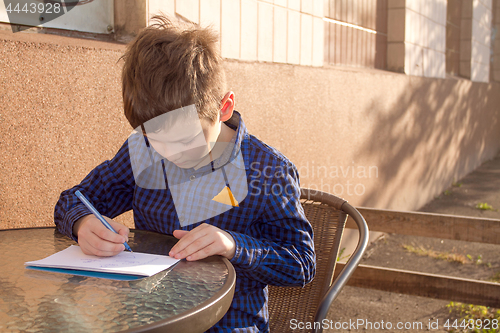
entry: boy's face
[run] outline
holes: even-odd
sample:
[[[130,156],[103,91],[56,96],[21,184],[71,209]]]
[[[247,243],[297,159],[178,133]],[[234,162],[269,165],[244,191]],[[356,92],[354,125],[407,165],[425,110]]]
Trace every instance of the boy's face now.
[[[159,131],[149,132],[145,123],[147,138],[153,148],[164,157],[181,168],[193,168],[199,165],[205,159],[216,143],[221,131],[221,123],[219,119],[213,123],[208,119],[200,119],[196,117],[181,118],[168,121],[172,125],[163,127]]]

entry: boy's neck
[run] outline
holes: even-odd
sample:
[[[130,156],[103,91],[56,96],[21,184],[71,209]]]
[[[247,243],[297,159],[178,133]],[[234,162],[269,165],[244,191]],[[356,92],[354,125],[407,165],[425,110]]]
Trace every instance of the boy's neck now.
[[[221,124],[221,131],[216,142],[216,143],[210,152],[199,164],[194,167],[195,171],[202,167],[209,164],[214,161],[221,157],[228,145],[231,141],[233,137],[237,132],[231,128],[223,122]]]

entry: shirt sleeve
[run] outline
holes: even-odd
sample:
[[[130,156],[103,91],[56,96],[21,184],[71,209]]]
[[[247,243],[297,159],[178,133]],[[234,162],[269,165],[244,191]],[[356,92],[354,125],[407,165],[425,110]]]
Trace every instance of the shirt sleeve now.
[[[74,223],[80,218],[91,213],[74,194],[79,189],[85,196],[103,216],[113,218],[131,209],[132,209],[133,194],[134,188],[134,177],[130,164],[130,160],[128,152],[127,142],[125,142],[113,159],[106,161],[99,165],[86,176],[80,184],[61,193],[60,197],[55,207],[54,216],[54,221],[59,231],[76,241],[77,240],[72,231]]]
[[[313,230],[306,218],[300,200],[300,186],[297,171],[294,165],[289,162],[274,169],[273,177],[265,177],[261,187],[264,198],[265,205],[258,224],[254,224],[254,230],[244,234],[232,231],[228,231],[234,238],[236,245],[235,254],[231,261],[241,272],[248,273],[252,278],[267,284],[282,286],[303,286],[311,281],[315,274],[315,265],[316,261],[313,240]]]

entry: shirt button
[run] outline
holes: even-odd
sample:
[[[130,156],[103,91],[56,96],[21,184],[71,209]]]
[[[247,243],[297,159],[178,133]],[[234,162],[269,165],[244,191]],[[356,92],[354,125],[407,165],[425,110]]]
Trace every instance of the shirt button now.
[[[184,222],[185,220],[186,219],[182,216],[180,216],[179,219],[180,222]]]
[[[194,181],[196,177],[195,175],[191,175],[190,178],[191,181]]]

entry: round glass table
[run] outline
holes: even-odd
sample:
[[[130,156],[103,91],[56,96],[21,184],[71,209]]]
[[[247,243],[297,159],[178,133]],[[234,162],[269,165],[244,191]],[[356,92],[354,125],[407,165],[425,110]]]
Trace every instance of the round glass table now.
[[[235,270],[227,259],[216,256],[193,262],[181,261],[171,268],[153,276],[131,281],[120,281],[25,269],[24,262],[45,258],[76,243],[62,234],[54,228],[36,228],[32,229],[0,230],[0,332],[147,332],[163,331],[174,332],[203,332],[220,320],[227,311],[233,298],[235,282]],[[177,241],[174,237],[140,230],[131,230],[128,243],[134,251],[139,252],[168,255],[169,250]]]

